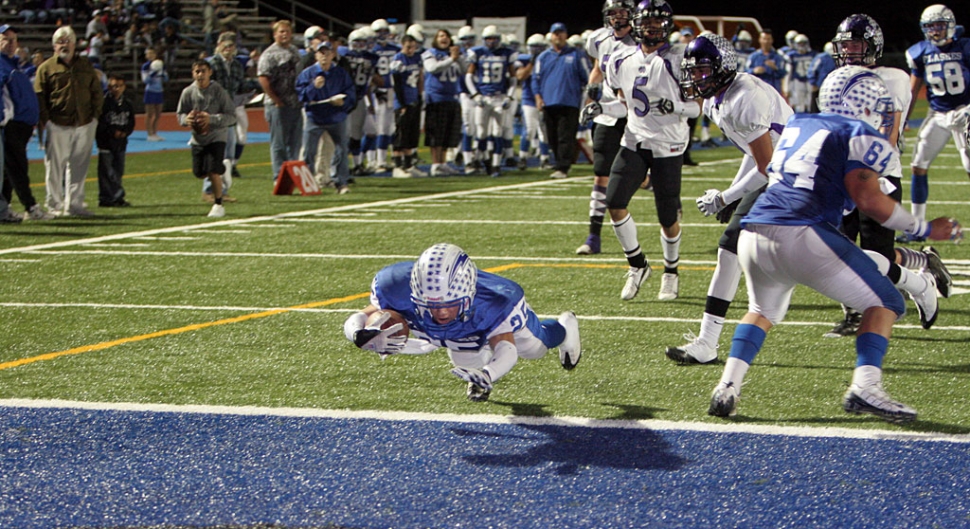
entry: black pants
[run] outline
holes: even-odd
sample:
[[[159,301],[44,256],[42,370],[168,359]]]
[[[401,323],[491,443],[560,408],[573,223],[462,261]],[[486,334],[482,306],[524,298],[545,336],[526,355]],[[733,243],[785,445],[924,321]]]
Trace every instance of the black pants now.
[[[21,203],[27,211],[37,203],[30,188],[29,171],[29,164],[27,156],[27,146],[31,138],[33,126],[17,121],[9,121],[3,130],[4,152],[4,174],[2,190],[2,195],[9,204],[14,190],[15,190]]]
[[[545,106],[543,110],[543,121],[546,131],[547,142],[554,151],[555,155],[555,169],[567,174],[576,155],[576,136],[578,129],[579,107],[557,106]]]
[[[99,149],[98,162],[99,205],[113,205],[121,202],[125,197],[125,192],[122,186],[122,180],[125,170],[126,149]]]

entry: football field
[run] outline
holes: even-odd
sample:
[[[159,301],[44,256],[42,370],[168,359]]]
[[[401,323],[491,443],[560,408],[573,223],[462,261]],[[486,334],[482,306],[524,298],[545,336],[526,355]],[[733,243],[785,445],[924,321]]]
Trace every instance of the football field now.
[[[95,210],[98,217],[0,226],[0,447],[0,527],[598,527],[965,526],[970,518],[970,451],[970,248],[934,242],[954,277],[954,289],[932,330],[922,330],[913,302],[896,326],[885,363],[885,389],[920,412],[917,421],[904,427],[842,412],[841,401],[855,363],[854,340],[822,337],[842,315],[839,305],[800,286],[785,322],[773,330],[747,376],[737,417],[725,421],[705,415],[723,364],[679,367],[663,355],[698,328],[723,226],[695,210],[693,197],[729,185],[741,157],[730,147],[695,152],[701,166],[685,168],[679,299],[659,302],[660,233],[650,192],[641,190],[629,206],[654,273],[632,302],[619,300],[627,264],[609,225],[604,228],[602,255],[575,256],[587,233],[591,166],[577,165],[567,180],[551,180],[540,170],[508,171],[502,178],[470,177],[424,179],[358,178],[349,195],[272,196],[266,145],[248,147],[225,219],[209,220],[185,151],[131,155],[125,185],[134,208]],[[437,241],[459,244],[479,266],[521,283],[532,308],[544,318],[572,309],[579,317],[584,356],[576,370],[563,371],[554,352],[539,360],[522,360],[496,386],[488,403],[470,403],[444,352],[382,359],[347,342],[341,329],[347,316],[365,305],[371,278],[382,266],[412,258]],[[951,144],[931,167],[929,217],[948,215],[970,223],[970,183]],[[743,285],[728,315],[719,357],[726,359],[734,326],[747,309]],[[96,201],[97,183],[88,179],[88,202]],[[33,165],[33,182],[43,181],[41,165]],[[904,181],[904,205],[908,208],[908,176]]]

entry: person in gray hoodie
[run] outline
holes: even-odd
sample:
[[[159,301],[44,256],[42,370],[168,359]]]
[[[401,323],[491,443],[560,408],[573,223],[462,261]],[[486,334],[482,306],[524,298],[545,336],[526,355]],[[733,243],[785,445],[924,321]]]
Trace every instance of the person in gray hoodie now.
[[[231,185],[231,176],[223,164],[228,128],[235,125],[235,108],[232,97],[217,83],[211,81],[212,70],[209,63],[201,59],[194,62],[192,66],[193,83],[182,91],[177,108],[177,116],[180,125],[192,127],[191,145],[193,174],[198,178],[203,179],[209,177],[213,184],[214,203],[208,215],[210,217],[225,217],[225,211],[222,201],[223,194]]]

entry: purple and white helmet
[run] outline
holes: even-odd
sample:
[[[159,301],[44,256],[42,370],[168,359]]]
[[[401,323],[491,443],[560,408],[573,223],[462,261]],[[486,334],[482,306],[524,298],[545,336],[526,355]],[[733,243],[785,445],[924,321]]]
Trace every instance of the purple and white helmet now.
[[[854,65],[863,66],[873,66],[883,53],[884,41],[883,33],[878,23],[870,16],[863,14],[853,14],[843,20],[838,27],[836,36],[831,40],[835,47],[835,53],[834,58],[838,66]],[[865,49],[860,51],[851,51],[846,48],[848,43],[853,41],[860,41],[865,44]]]
[[[681,65],[681,78],[680,82],[681,92],[685,99],[710,98],[733,81],[737,72],[737,55],[733,44],[723,37],[712,33],[699,36],[688,44]]]

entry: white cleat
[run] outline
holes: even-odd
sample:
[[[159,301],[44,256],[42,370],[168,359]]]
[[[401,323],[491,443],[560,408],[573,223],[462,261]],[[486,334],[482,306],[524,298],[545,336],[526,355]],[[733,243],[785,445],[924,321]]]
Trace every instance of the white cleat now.
[[[410,172],[400,167],[394,167],[392,171],[392,178],[411,178],[414,176]]]
[[[213,204],[211,209],[207,216],[211,218],[220,218],[225,216],[225,209],[223,205],[219,204]]]
[[[663,273],[661,280],[661,286],[657,299],[666,301],[678,299],[679,291],[679,275],[671,273]]]
[[[668,347],[665,354],[668,358],[681,364],[705,364],[717,360],[717,347],[710,345],[705,341],[691,333],[688,333],[683,336],[689,342],[679,347]]]
[[[713,391],[710,405],[707,413],[712,416],[727,417],[736,415],[737,407],[740,397],[738,390],[732,383],[719,383]]]
[[[643,268],[630,267],[626,275],[626,282],[621,294],[621,299],[626,300],[632,300],[638,294],[640,287],[649,277],[651,272],[651,267],[648,265]]]
[[[557,321],[565,328],[566,333],[563,341],[559,346],[559,356],[562,367],[567,370],[571,370],[577,365],[581,358],[582,354],[578,320],[575,314],[571,310],[561,314]]]
[[[866,413],[875,415],[890,422],[900,424],[914,421],[917,416],[916,410],[902,403],[893,400],[885,391],[880,384],[874,384],[870,386],[861,387],[853,383],[843,397],[843,407],[846,412],[856,414]]]
[[[935,278],[931,271],[925,270],[919,274],[927,281],[927,287],[923,292],[916,294],[910,293],[910,296],[916,304],[922,327],[929,330],[936,321],[938,314],[938,293]]]

